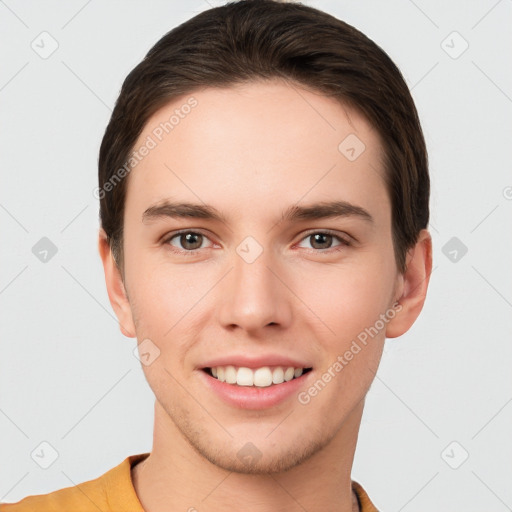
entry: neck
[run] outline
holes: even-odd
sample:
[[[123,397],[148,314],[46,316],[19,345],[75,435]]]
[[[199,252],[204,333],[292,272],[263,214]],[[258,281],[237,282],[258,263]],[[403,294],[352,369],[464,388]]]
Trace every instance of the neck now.
[[[137,495],[146,512],[172,512],[176,510],[208,510],[212,512],[220,512],[241,503],[246,512],[269,512],[298,510],[335,510],[339,512],[359,512],[358,500],[352,490],[350,476],[364,403],[364,399],[354,409],[332,439],[307,460],[285,472],[259,475],[230,472],[215,465],[198,453],[176,427],[159,403],[155,401],[155,426],[152,452],[146,459],[132,468],[132,480]]]

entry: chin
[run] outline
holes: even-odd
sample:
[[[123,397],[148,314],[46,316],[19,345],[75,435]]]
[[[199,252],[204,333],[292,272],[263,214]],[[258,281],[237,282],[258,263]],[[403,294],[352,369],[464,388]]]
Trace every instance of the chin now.
[[[189,442],[200,455],[216,466],[225,470],[239,474],[266,475],[286,472],[303,463],[320,451],[328,444],[330,440],[315,440],[311,438],[295,439],[290,435],[284,436],[285,440],[271,443],[266,439],[244,442],[235,437],[224,443],[212,440],[205,442],[209,437],[204,435],[195,438],[187,436]]]

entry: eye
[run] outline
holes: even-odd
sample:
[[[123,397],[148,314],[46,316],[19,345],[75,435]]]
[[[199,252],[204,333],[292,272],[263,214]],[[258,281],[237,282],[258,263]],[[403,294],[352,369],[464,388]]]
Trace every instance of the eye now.
[[[173,251],[184,254],[194,254],[201,249],[208,246],[204,244],[210,239],[200,232],[190,231],[182,231],[169,235],[163,242],[164,245],[170,246]],[[335,234],[328,231],[316,231],[308,234],[302,239],[299,246],[303,247],[302,243],[307,240],[310,240],[311,248],[318,252],[328,252],[339,250],[351,245],[350,239]],[[337,245],[332,244],[337,241]]]
[[[346,246],[350,246],[351,244],[348,238],[344,238],[327,231],[316,231],[309,234],[301,241],[310,240],[311,248],[319,250],[315,252],[318,252],[331,249],[335,250],[339,250]],[[338,245],[333,246],[333,241],[337,241],[339,242]]]
[[[185,252],[192,253],[199,249],[204,248],[203,244],[206,240],[210,240],[206,236],[201,233],[192,231],[184,231],[175,233],[165,239],[163,243],[177,249],[177,252]],[[177,243],[173,243],[174,240]]]

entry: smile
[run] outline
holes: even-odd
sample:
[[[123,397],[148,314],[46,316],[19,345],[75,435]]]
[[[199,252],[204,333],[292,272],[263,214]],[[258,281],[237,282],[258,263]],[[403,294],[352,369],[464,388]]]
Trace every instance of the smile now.
[[[266,387],[278,385],[292,380],[298,378],[302,375],[311,371],[311,368],[300,368],[277,366],[264,366],[259,368],[237,367],[230,365],[220,366],[202,369],[207,373],[221,382],[238,386],[257,387]]]

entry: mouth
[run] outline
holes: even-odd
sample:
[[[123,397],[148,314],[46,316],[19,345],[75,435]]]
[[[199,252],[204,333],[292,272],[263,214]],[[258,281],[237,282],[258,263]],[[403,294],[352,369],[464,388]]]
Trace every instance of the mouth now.
[[[206,367],[201,370],[216,380],[235,386],[254,387],[274,387],[298,378],[312,370],[312,368],[297,368],[289,366],[265,366],[258,368],[238,367],[231,365],[226,366]]]

